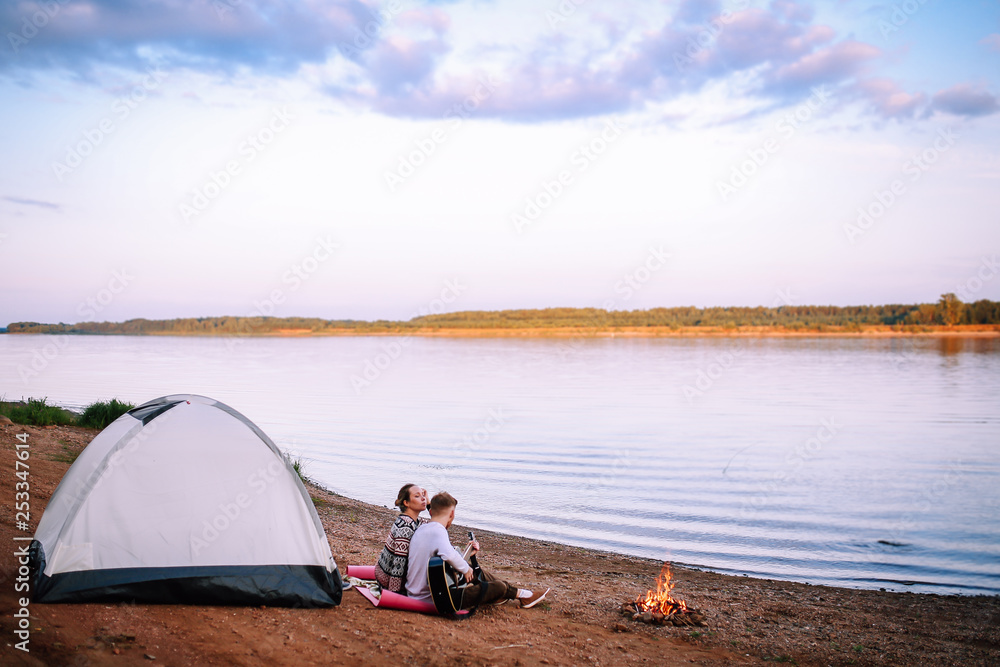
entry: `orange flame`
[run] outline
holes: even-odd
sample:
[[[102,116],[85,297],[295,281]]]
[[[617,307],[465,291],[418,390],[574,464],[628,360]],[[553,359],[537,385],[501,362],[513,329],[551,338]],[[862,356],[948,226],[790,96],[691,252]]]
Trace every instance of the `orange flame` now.
[[[672,574],[668,563],[665,562],[657,579],[657,591],[649,590],[646,594],[636,597],[635,604],[640,612],[648,611],[663,614],[667,616],[677,613],[684,613],[688,611],[686,603],[682,600],[674,599],[670,594],[676,584],[672,581]]]

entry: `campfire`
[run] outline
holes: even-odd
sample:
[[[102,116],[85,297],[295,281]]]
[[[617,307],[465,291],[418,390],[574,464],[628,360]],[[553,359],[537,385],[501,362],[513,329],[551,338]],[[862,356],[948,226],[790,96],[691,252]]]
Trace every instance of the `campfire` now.
[[[637,597],[634,602],[621,605],[622,613],[636,621],[658,625],[689,626],[705,626],[704,618],[701,613],[688,607],[684,600],[675,599],[671,594],[675,586],[669,564],[665,562],[657,579],[657,588]]]

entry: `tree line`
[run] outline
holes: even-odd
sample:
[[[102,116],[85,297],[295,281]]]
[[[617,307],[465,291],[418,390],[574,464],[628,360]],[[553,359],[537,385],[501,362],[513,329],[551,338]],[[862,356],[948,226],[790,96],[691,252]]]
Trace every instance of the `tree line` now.
[[[937,303],[905,305],[848,306],[712,307],[708,308],[680,307],[625,311],[590,308],[557,308],[491,311],[467,311],[427,315],[404,321],[327,320],[319,318],[286,317],[211,317],[162,320],[134,319],[119,323],[110,322],[58,323],[15,322],[8,325],[8,333],[171,335],[253,335],[347,333],[389,333],[433,329],[512,329],[567,328],[602,329],[656,327],[678,328],[707,327],[715,328],[770,327],[794,330],[858,329],[871,326],[909,327],[1000,324],[1000,302],[983,300],[963,304],[954,294],[944,294]]]

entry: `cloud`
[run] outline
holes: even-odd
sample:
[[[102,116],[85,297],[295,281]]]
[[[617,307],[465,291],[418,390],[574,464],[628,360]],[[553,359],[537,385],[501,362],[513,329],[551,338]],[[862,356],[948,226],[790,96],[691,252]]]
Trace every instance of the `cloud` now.
[[[404,38],[392,37],[382,42],[365,61],[368,75],[377,88],[380,95],[395,95],[409,92],[426,80],[433,72],[439,56],[448,50],[442,44],[433,42],[418,42]]]
[[[446,34],[449,27],[448,16],[438,9],[408,11],[398,18],[399,25],[411,31],[426,35],[421,39],[415,39],[405,35],[390,33],[362,57],[360,61],[380,95],[396,96],[410,93],[423,85],[431,77],[443,56],[449,52],[450,48],[446,41]]]
[[[879,56],[881,52],[877,47],[856,41],[846,41],[808,54],[794,62],[780,67],[771,79],[770,85],[780,88],[806,88],[817,84],[843,81],[857,74],[865,63]]]
[[[683,0],[678,7],[674,15],[675,20],[682,23],[693,24],[700,24],[720,15],[722,11],[721,2],[718,0]]]
[[[369,101],[376,110],[389,115],[416,118],[433,118],[454,117],[499,118],[514,122],[542,122],[555,119],[590,117],[625,111],[630,108],[629,91],[604,74],[582,75],[573,69],[549,68],[542,71],[525,66],[513,72],[505,72],[502,77],[490,74],[446,78],[432,86],[427,86],[406,95],[373,97]]]
[[[720,32],[716,46],[706,49],[708,56],[706,64],[709,71],[720,73],[726,71],[747,69],[762,64],[777,66],[793,61],[812,52],[816,48],[831,41],[834,35],[833,30],[825,26],[804,26],[786,19],[781,15],[770,14],[762,10],[748,10],[733,15],[729,24]]]
[[[788,21],[803,22],[808,22],[812,20],[814,16],[814,11],[811,6],[800,4],[791,0],[774,0],[770,6],[772,11],[776,14],[783,15]]]
[[[994,33],[979,41],[979,43],[988,46],[991,50],[996,52],[1000,52],[1000,34]]]
[[[45,201],[17,197],[3,196],[2,199],[16,204],[39,207],[54,210],[60,210],[60,205]]]
[[[399,3],[376,4],[379,0],[201,0],[76,0],[54,5],[59,9],[16,54],[0,55],[0,71],[61,69],[97,78],[106,63],[139,70],[149,65],[225,75],[236,71],[292,77],[313,64],[330,74],[317,85],[328,95],[359,104],[385,115],[415,118],[440,118],[458,105],[473,108],[477,117],[529,123],[637,111],[721,84],[740,91],[731,93],[764,109],[797,104],[810,94],[810,88],[824,84],[866,98],[876,116],[908,118],[927,100],[920,94],[908,95],[886,79],[860,79],[883,55],[878,47],[852,39],[840,40],[832,27],[816,23],[811,6],[791,0],[774,0],[764,8],[750,8],[750,0],[681,0],[672,15],[653,27],[635,22],[607,31],[605,15],[583,9],[575,19],[582,29],[565,34],[546,33],[532,45],[514,47],[502,41],[477,51],[454,50],[450,15],[438,2],[398,11]],[[967,114],[990,113],[990,95],[954,89],[935,96],[935,108]],[[0,24],[16,26],[43,5],[36,0],[0,6]],[[504,81],[482,96],[482,80],[489,75]]]
[[[962,83],[936,93],[933,97],[931,105],[933,109],[957,115],[970,117],[990,115],[1000,110],[997,98],[989,92],[966,83]]]
[[[859,82],[858,89],[862,96],[868,99],[876,113],[885,118],[901,119],[914,117],[927,102],[927,97],[924,93],[909,94],[902,90],[898,84],[887,78],[876,78]]]
[[[0,68],[56,68],[87,74],[97,65],[108,63],[141,69],[155,59],[163,66],[193,67],[203,71],[230,71],[241,65],[274,72],[293,71],[304,62],[323,62],[339,44],[349,43],[367,28],[377,34],[383,19],[358,0],[282,2],[278,0],[215,0],[211,2],[187,2],[180,0],[73,0],[69,2],[38,2],[4,3],[0,10],[0,25],[13,26],[25,41],[1,50]],[[39,13],[49,17],[41,26],[24,23]]]
[[[800,102],[810,86],[852,79],[867,61],[881,54],[876,47],[852,41],[833,44],[835,33],[829,26],[808,25],[813,13],[790,1],[772,3],[771,10],[754,9],[718,14],[719,2],[689,0],[681,4],[675,17],[637,39],[594,48],[582,56],[575,54],[570,60],[563,50],[541,46],[528,53],[502,75],[507,82],[476,110],[479,117],[498,117],[519,122],[534,122],[641,110],[646,104],[668,101],[686,93],[697,92],[706,85],[757,69],[755,89],[788,102]],[[468,86],[440,75],[436,88],[424,90],[408,105],[402,100],[391,100],[392,108],[406,108],[412,113],[439,115],[451,104],[468,93]]]

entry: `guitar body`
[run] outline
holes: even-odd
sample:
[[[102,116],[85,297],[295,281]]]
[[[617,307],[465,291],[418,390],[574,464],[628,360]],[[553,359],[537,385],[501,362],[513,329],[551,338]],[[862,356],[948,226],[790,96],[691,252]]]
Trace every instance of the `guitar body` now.
[[[428,562],[428,581],[434,605],[440,615],[453,618],[467,618],[472,616],[480,600],[475,600],[473,608],[469,610],[462,610],[463,603],[471,601],[466,593],[473,584],[466,583],[463,576],[454,569],[449,563],[439,556],[434,556]],[[471,562],[474,569],[475,577],[474,583],[481,583],[479,575],[480,569],[474,555]],[[480,586],[480,599],[485,593],[485,586]]]

